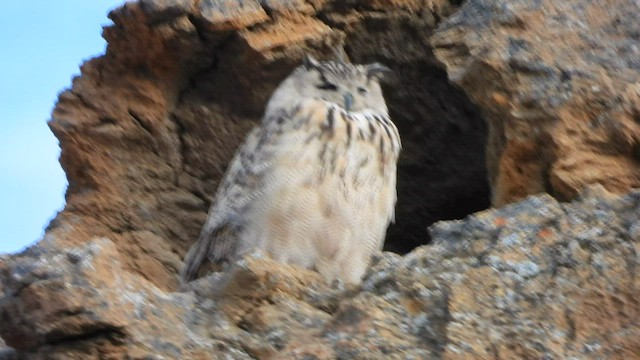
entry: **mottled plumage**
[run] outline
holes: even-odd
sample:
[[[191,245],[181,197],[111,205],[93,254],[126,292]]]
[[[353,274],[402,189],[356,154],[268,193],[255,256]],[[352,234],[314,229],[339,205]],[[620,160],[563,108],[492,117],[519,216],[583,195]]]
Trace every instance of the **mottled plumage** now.
[[[393,219],[396,200],[396,164],[401,145],[397,129],[390,119],[378,80],[386,68],[378,64],[354,65],[338,61],[319,62],[307,56],[304,64],[297,68],[278,88],[271,97],[260,125],[251,132],[233,159],[221,183],[199,238],[187,254],[181,275],[183,282],[194,279],[206,258],[214,262],[235,259],[250,251],[260,250],[277,261],[315,269],[329,280],[338,279],[351,283],[360,282],[372,255],[381,250],[388,225]]]

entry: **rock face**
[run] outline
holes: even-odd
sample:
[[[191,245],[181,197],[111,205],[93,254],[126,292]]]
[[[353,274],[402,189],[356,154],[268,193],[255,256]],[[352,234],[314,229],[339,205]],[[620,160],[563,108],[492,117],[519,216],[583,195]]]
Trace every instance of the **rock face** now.
[[[601,183],[610,191],[624,192],[634,187],[640,187],[640,57],[638,16],[640,4],[633,0],[587,1],[470,0],[440,27],[432,40],[437,56],[446,64],[450,79],[461,87],[482,110],[489,126],[487,161],[493,195],[493,204],[499,206],[539,192],[547,192],[563,200],[571,199],[588,184]]]
[[[0,337],[0,359],[223,359],[443,359],[640,358],[640,291],[636,274],[640,260],[640,191],[617,196],[640,184],[640,107],[637,2],[630,0],[552,2],[515,0],[422,1],[242,0],[142,0],[128,3],[109,14],[114,23],[103,31],[109,45],[105,55],[85,63],[70,89],[61,94],[50,124],[62,147],[61,161],[69,181],[66,207],[49,226],[43,240],[20,254],[0,257]],[[307,52],[325,59],[340,43],[354,63],[382,61],[397,73],[384,89],[393,119],[400,129],[404,147],[399,167],[398,224],[389,230],[388,249],[403,253],[434,240],[404,256],[388,252],[375,259],[361,287],[347,288],[326,284],[316,273],[251,256],[178,291],[176,278],[185,251],[198,235],[215,188],[239,142],[260,117],[269,94]],[[436,220],[459,218],[489,206],[489,183],[495,205],[510,205],[427,227]],[[572,203],[557,202],[575,198],[588,183],[603,183],[585,191]]]
[[[95,239],[78,247],[51,251],[36,245],[2,265],[0,278],[4,288],[0,298],[0,335],[26,359],[180,358],[199,359],[428,359],[494,359],[588,358],[631,359],[640,357],[640,291],[636,275],[640,260],[640,191],[619,198],[599,187],[588,190],[573,204],[561,204],[548,195],[536,196],[503,208],[481,212],[462,220],[438,223],[431,228],[433,243],[419,248],[403,257],[388,252],[376,259],[360,288],[345,288],[325,284],[318,274],[252,256],[235,264],[224,273],[216,273],[190,284],[184,292],[166,292],[139,276],[124,270],[123,255],[109,239]]]

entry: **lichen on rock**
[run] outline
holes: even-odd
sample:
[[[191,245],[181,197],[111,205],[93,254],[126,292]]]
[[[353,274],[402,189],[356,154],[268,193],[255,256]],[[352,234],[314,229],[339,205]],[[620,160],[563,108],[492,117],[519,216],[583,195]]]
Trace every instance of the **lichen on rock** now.
[[[473,0],[465,3],[458,12],[447,19],[432,38],[435,54],[446,64],[450,79],[461,87],[481,109],[488,123],[487,163],[493,194],[493,205],[500,206],[536,193],[547,192],[563,200],[571,200],[588,184],[600,183],[611,191],[622,193],[640,186],[640,51],[638,44],[637,14],[640,10],[640,4],[631,0],[600,1],[596,2],[580,1]]]
[[[560,358],[577,357],[627,359],[637,357],[640,350],[640,294],[634,280],[640,243],[630,235],[640,226],[640,191],[618,197],[599,187],[587,189],[575,203],[563,204],[546,195],[532,197],[500,209],[483,211],[462,220],[436,223],[431,229],[434,241],[403,257],[387,252],[376,258],[360,287],[346,287],[327,283],[315,272],[274,262],[268,258],[246,257],[225,271],[199,279],[180,292],[166,292],[136,274],[124,270],[114,242],[99,238],[76,248],[46,251],[37,245],[3,263],[0,279],[5,288],[0,304],[0,335],[25,358],[100,358],[104,353],[112,357],[225,358],[243,359],[258,358],[324,359],[347,358],[459,359],[466,358]]]

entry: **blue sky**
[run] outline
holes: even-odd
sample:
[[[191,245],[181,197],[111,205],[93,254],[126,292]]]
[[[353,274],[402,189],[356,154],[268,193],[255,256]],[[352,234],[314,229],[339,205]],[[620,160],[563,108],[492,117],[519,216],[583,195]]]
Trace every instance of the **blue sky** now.
[[[58,143],[46,124],[57,96],[60,91],[70,86],[72,76],[79,74],[79,65],[85,60],[103,53],[106,45],[101,36],[102,26],[110,24],[107,14],[110,9],[122,4],[125,0],[37,0],[33,1],[4,1],[0,13],[0,253],[15,252],[40,239],[48,222],[64,204],[64,193],[67,183],[63,172],[58,163],[59,149]]]

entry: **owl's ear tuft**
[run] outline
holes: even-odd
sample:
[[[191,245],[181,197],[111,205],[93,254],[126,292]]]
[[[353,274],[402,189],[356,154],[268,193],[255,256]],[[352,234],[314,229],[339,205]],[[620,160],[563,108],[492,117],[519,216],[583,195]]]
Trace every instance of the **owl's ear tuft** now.
[[[367,71],[367,78],[370,79],[374,78],[377,79],[382,79],[391,74],[392,74],[392,70],[389,68],[379,63],[374,63],[367,65],[366,69]]]
[[[303,59],[303,63],[304,67],[308,70],[315,69],[319,69],[320,65],[319,61],[317,60],[312,56],[306,53]]]

